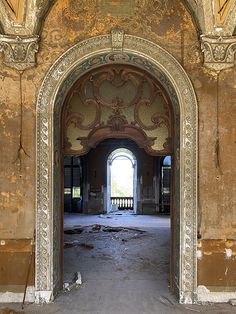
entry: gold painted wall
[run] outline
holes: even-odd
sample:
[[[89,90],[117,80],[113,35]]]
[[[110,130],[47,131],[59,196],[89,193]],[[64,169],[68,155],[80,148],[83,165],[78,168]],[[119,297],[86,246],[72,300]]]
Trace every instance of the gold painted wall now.
[[[174,0],[169,0],[158,6],[154,0],[127,1],[121,12],[106,1],[98,0],[79,1],[67,0],[58,0],[51,9],[43,26],[40,43],[40,49],[37,57],[38,63],[36,67],[25,71],[22,77],[23,107],[22,142],[24,150],[19,150],[20,118],[20,110],[19,75],[16,71],[4,66],[2,56],[0,58],[0,143],[1,150],[0,159],[0,239],[24,239],[33,237],[35,214],[35,129],[35,105],[38,92],[43,79],[48,69],[59,56],[75,43],[89,37],[109,33],[114,27],[122,27],[126,33],[143,37],[158,44],[169,51],[182,65],[189,76],[195,88],[199,106],[199,234],[202,240],[236,240],[236,169],[235,165],[236,147],[236,131],[235,127],[236,115],[235,105],[236,101],[236,84],[235,67],[220,74],[218,96],[219,94],[218,115],[217,111],[217,84],[215,75],[202,67],[202,57],[198,36],[189,12],[185,9],[184,5]],[[204,284],[210,280],[205,280],[206,276],[213,276],[209,263],[199,262],[199,271],[203,270],[200,284]],[[234,280],[229,282],[223,279],[216,281],[214,285],[236,285],[236,276]],[[0,262],[4,260],[4,249],[0,245]],[[219,130],[219,143],[216,142],[217,122]],[[11,284],[11,279],[7,282],[0,279],[3,284]],[[221,259],[224,267],[224,256],[222,252]],[[13,265],[16,260],[12,259]]]

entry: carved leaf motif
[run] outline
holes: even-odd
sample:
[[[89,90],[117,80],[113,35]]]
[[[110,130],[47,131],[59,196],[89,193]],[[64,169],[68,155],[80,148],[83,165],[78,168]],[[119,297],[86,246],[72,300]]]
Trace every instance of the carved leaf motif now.
[[[111,131],[123,131],[126,124],[127,126],[128,124],[128,122],[125,116],[124,115],[120,115],[120,113],[118,110],[114,115],[110,116],[108,121],[107,124],[111,127]]]
[[[35,55],[38,50],[38,43],[39,37],[37,36],[26,37],[14,36],[0,35],[0,49],[4,54],[4,63],[9,66],[18,70],[24,70],[31,67],[35,65],[36,61]]]
[[[160,127],[165,126],[169,127],[169,120],[168,116],[160,114],[161,113],[156,113],[151,117],[151,121],[154,123],[155,127]]]
[[[214,57],[216,61],[223,61],[225,59],[226,51],[227,47],[226,47],[223,45],[218,45],[220,46],[216,46],[213,50]]]
[[[236,38],[234,37],[214,37],[202,36],[202,43],[201,47],[204,54],[204,65],[207,67],[216,71],[218,71],[229,68],[234,66],[235,63],[234,58],[235,60],[236,42]]]
[[[16,45],[12,47],[14,58],[17,61],[21,61],[21,62],[25,60],[26,56],[27,49],[26,48],[24,45],[19,45],[21,44],[17,45]]]

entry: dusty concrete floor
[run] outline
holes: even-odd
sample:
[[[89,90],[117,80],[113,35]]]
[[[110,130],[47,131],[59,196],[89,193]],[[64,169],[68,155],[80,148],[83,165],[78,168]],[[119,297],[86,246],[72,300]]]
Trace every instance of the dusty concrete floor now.
[[[55,313],[70,314],[80,313],[99,314],[144,314],[195,313],[235,313],[235,308],[227,304],[216,304],[203,306],[191,305],[185,306],[178,304],[175,297],[169,292],[168,285],[170,232],[169,228],[170,222],[168,217],[130,215],[126,214],[118,215],[90,216],[73,214],[75,215],[65,215],[65,230],[71,230],[78,227],[78,233],[65,234],[66,247],[64,251],[65,263],[65,281],[70,280],[76,271],[80,271],[82,278],[82,284],[79,288],[75,288],[68,292],[61,293],[53,304],[38,306],[32,304],[25,306],[25,313],[42,313],[51,314]],[[129,229],[109,232],[104,226],[110,226],[115,227],[119,226],[139,229],[145,232]],[[20,311],[20,305],[7,304],[0,307],[8,307]],[[70,246],[71,242],[75,246]]]

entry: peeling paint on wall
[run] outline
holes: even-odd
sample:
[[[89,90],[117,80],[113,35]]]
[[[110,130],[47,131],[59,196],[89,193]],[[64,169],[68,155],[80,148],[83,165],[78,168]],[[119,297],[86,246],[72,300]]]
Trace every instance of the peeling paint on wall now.
[[[22,135],[25,150],[30,157],[22,158],[22,169],[19,173],[19,162],[13,163],[16,159],[19,146],[20,111],[19,102],[19,76],[15,71],[3,65],[2,55],[0,58],[0,143],[1,147],[0,162],[0,236],[3,242],[12,239],[32,238],[35,217],[35,106],[37,95],[45,74],[59,56],[78,41],[94,36],[110,33],[111,29],[118,27],[123,28],[126,33],[143,37],[158,44],[170,52],[183,66],[194,85],[199,106],[199,222],[198,231],[200,240],[198,255],[198,263],[199,283],[207,286],[231,286],[236,285],[235,263],[236,217],[236,169],[235,165],[236,147],[236,130],[235,126],[236,116],[236,82],[235,67],[221,73],[218,89],[218,114],[217,110],[217,85],[216,74],[209,70],[202,67],[202,56],[197,32],[189,12],[180,1],[169,0],[167,6],[160,9],[152,7],[152,1],[142,1],[143,5],[135,7],[135,15],[118,15],[113,11],[108,14],[100,11],[94,6],[93,1],[58,0],[52,8],[47,17],[43,27],[38,58],[38,65],[34,68],[26,70],[22,78],[22,90],[24,129]],[[220,162],[222,173],[218,172],[215,166],[217,126],[218,131]],[[18,264],[17,255],[13,255],[13,259]]]

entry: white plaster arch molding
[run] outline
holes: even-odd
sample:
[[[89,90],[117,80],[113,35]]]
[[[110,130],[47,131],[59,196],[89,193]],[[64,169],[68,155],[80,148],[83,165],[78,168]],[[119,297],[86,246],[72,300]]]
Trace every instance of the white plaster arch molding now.
[[[78,43],[64,53],[53,65],[47,74],[41,86],[37,102],[37,159],[36,240],[36,303],[49,302],[53,299],[58,288],[59,278],[59,244],[56,240],[60,233],[59,225],[60,209],[60,199],[59,186],[55,187],[60,178],[59,154],[60,150],[60,113],[63,101],[69,89],[78,78],[87,71],[107,63],[126,63],[141,67],[155,76],[164,84],[174,104],[176,113],[175,119],[180,127],[175,140],[177,146],[175,164],[179,189],[178,198],[178,205],[180,225],[176,240],[178,244],[179,257],[177,263],[179,271],[176,275],[179,279],[179,302],[184,303],[196,303],[197,278],[196,273],[197,211],[197,155],[198,115],[197,102],[193,87],[186,73],[176,59],[160,46],[142,38],[124,34],[120,31],[113,31],[111,35],[104,35],[88,39]]]

